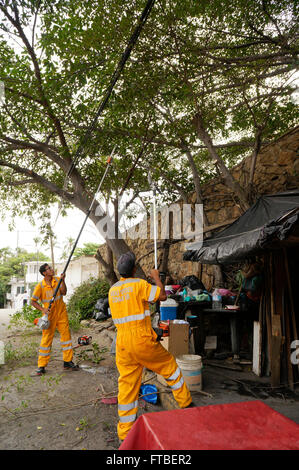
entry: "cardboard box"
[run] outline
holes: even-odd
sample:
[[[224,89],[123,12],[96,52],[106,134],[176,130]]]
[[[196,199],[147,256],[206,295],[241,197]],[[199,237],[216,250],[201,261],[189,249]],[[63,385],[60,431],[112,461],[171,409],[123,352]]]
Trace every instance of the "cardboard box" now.
[[[169,336],[162,339],[161,345],[172,354],[175,358],[181,355],[189,354],[189,324],[177,324],[170,320],[169,331]],[[157,380],[163,385],[168,385],[165,379],[161,375],[157,374]]]

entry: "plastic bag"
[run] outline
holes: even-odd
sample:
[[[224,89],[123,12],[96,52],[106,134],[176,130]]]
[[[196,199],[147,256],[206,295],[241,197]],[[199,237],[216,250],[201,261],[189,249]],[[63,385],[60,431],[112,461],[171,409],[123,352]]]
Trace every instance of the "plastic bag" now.
[[[112,316],[110,312],[108,298],[100,298],[96,303],[94,309],[93,316],[97,321],[106,319]]]
[[[192,275],[184,277],[179,283],[180,285],[184,287],[188,287],[192,290],[198,290],[196,289],[206,290],[204,284],[195,276],[193,275]]]

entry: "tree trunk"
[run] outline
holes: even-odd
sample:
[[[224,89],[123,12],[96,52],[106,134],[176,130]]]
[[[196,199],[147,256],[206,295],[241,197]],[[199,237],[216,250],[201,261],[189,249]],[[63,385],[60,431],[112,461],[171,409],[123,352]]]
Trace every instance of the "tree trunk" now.
[[[217,287],[223,287],[223,275],[221,267],[221,265],[213,265],[214,283],[216,288]]]
[[[97,253],[96,251],[95,257],[100,263],[103,267],[105,276],[111,286],[116,283],[118,279],[114,270],[113,259],[113,255],[112,251],[108,245],[109,244],[106,244],[107,254],[107,263],[104,259],[98,249]]]
[[[168,270],[168,262],[169,256],[170,240],[164,240],[163,248],[163,252],[161,268],[161,272],[164,272],[167,276]]]
[[[240,202],[241,207],[244,212],[249,208],[248,198],[246,193],[240,185],[234,178],[229,170],[224,163],[222,159],[218,154],[207,131],[205,129],[202,117],[198,112],[194,117],[194,124],[197,131],[199,137],[203,142],[206,146],[213,160],[217,166],[224,179],[225,183],[237,196]]]
[[[107,222],[109,217],[105,215],[100,217],[97,215],[97,209],[99,205],[93,209],[90,214],[90,218],[94,223],[97,229],[101,235],[105,240],[105,241],[116,258],[117,260],[123,254],[127,253],[128,251],[132,251],[124,239],[120,237],[108,238],[107,233],[104,232],[104,227],[103,223],[104,217]],[[140,265],[137,264],[136,276],[141,278],[146,279],[146,276]]]

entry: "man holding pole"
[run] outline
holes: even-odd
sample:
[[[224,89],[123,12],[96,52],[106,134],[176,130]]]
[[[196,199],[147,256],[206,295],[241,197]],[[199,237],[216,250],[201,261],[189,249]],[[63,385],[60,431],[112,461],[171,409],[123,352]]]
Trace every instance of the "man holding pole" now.
[[[41,375],[45,373],[45,368],[49,362],[52,343],[56,327],[59,331],[63,354],[64,370],[79,370],[79,366],[75,365],[72,361],[73,357],[73,350],[71,337],[66,307],[62,297],[67,294],[67,288],[65,282],[65,272],[61,276],[61,283],[54,301],[49,310],[49,305],[60,279],[54,275],[54,270],[47,264],[43,264],[38,271],[45,277],[35,288],[31,297],[31,305],[48,317],[50,324],[48,328],[42,330],[42,337],[39,351],[37,375]],[[42,307],[38,302],[39,300],[42,304]]]
[[[149,307],[149,302],[164,301],[166,297],[164,287],[160,279],[158,270],[153,269],[150,275],[156,285],[152,285],[142,279],[134,277],[136,270],[134,254],[129,252],[120,257],[117,264],[117,268],[122,278],[109,289],[109,304],[113,321],[117,328],[116,355],[116,364],[119,372],[118,411],[119,416],[118,435],[120,440],[124,440],[126,436],[136,420],[138,407],[138,397],[141,384],[143,368],[147,368],[163,376],[167,381],[179,406],[184,409],[192,404],[192,399],[181,372],[174,358],[157,340],[157,335],[152,328]]]

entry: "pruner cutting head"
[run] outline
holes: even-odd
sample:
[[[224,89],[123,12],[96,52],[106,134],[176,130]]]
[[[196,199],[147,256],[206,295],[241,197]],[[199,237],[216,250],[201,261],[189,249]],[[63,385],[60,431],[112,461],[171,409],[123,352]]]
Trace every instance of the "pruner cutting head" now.
[[[112,164],[113,159],[113,155],[116,148],[116,145],[115,145],[110,156],[108,157],[107,161],[107,165]]]

